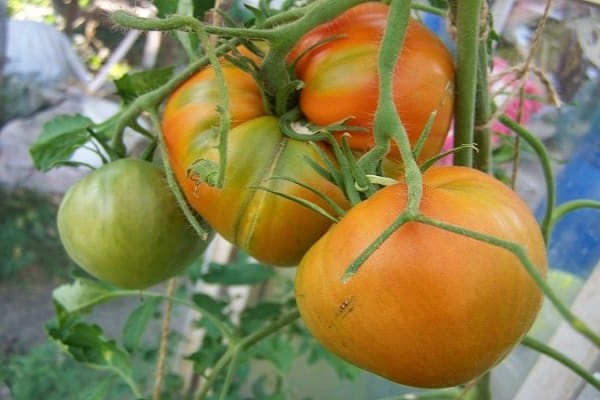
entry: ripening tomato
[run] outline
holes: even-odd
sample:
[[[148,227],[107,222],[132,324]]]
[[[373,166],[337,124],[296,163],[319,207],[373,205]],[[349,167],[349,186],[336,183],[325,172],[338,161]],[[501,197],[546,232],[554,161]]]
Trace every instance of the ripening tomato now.
[[[528,331],[541,306],[542,293],[515,255],[507,250],[418,222],[409,222],[400,228],[375,251],[349,280],[342,281],[345,270],[392,222],[405,209],[407,193],[406,184],[399,183],[385,188],[353,208],[312,247],[300,263],[295,284],[298,307],[309,330],[330,351],[360,367],[402,384],[420,387],[445,387],[464,383],[481,375],[501,360]],[[424,194],[421,205],[422,214],[442,221],[520,244],[541,273],[545,274],[547,266],[545,245],[536,221],[523,201],[510,189],[489,175],[464,167],[432,167],[424,174]]]
[[[202,182],[191,172],[200,160],[209,161],[215,165],[219,163],[218,147],[219,137],[216,127],[219,118],[216,108],[220,100],[213,68],[205,68],[175,91],[166,104],[162,122],[170,163],[190,205],[222,236],[246,251],[253,257],[265,263],[280,266],[296,265],[307,250],[328,228],[332,222],[318,213],[288,199],[263,189],[307,200],[331,212],[331,207],[315,193],[297,184],[281,178],[292,179],[310,187],[319,193],[327,195],[343,207],[347,207],[347,202],[340,189],[319,174],[306,159],[323,166],[323,161],[311,143],[289,139],[284,136],[275,117],[265,115],[259,88],[251,76],[229,64],[223,64],[228,89],[232,128],[228,133],[227,157],[224,186],[220,189]]]
[[[151,163],[136,159],[122,159],[98,168],[69,189],[62,200],[57,217],[58,229],[61,241],[70,257],[84,270],[99,279],[117,286],[130,289],[143,289],[176,275],[202,254],[209,242],[200,240],[181,211],[161,169]]]
[[[377,58],[388,12],[388,5],[376,2],[367,2],[354,7],[327,23],[320,25],[302,37],[289,56],[290,63],[297,59],[295,74],[305,83],[300,95],[300,109],[311,122],[321,125],[327,125],[352,117],[348,124],[366,128],[369,132],[350,132],[349,145],[356,150],[363,151],[370,149],[374,143],[371,131],[378,98]],[[437,115],[419,159],[424,160],[437,154],[441,149],[449,129],[453,113],[454,97],[453,91],[454,69],[452,56],[442,42],[427,28],[416,20],[411,20],[408,26],[402,51],[394,73],[394,98],[396,106],[412,144],[416,142],[432,113],[437,110]],[[398,156],[398,150],[394,145],[391,156]]]

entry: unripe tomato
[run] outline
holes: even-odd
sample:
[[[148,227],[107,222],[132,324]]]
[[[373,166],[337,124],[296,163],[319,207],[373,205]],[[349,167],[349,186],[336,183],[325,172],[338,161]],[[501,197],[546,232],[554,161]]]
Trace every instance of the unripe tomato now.
[[[300,263],[295,283],[298,308],[309,330],[326,348],[355,365],[402,384],[420,387],[445,387],[464,383],[481,375],[501,360],[525,335],[540,309],[542,293],[515,255],[504,249],[421,223],[410,222],[401,227],[375,251],[348,282],[341,281],[345,270],[406,207],[407,187],[403,182],[383,189],[353,208],[312,247]],[[547,266],[545,245],[536,221],[523,201],[510,189],[487,174],[464,167],[432,167],[425,174],[421,213],[439,220],[520,244],[541,273],[545,274]]]
[[[122,159],[98,168],[69,189],[62,200],[57,217],[58,229],[61,241],[70,257],[84,270],[101,280],[120,287],[132,289],[143,289],[173,276],[180,272],[205,250],[208,241],[201,241],[184,216],[167,184],[163,171],[151,163],[135,159]]]
[[[354,150],[363,151],[370,149],[375,142],[372,135],[373,117],[377,106],[378,92],[377,58],[388,12],[388,5],[376,2],[367,2],[352,8],[329,22],[317,27],[303,36],[289,56],[290,63],[297,59],[295,74],[305,83],[300,95],[300,108],[309,120],[320,125],[328,125],[350,117],[349,125],[367,128],[367,132],[350,132],[349,144]],[[418,21],[412,19],[408,26],[402,51],[394,73],[394,98],[396,106],[412,144],[416,142],[432,112],[437,111],[437,115],[419,159],[424,160],[437,154],[441,149],[449,129],[453,113],[454,97],[453,91],[454,69],[452,56],[439,38]],[[392,156],[398,156],[398,150],[394,145]]]
[[[343,207],[347,207],[347,202],[340,189],[316,172],[307,159],[324,166],[322,159],[310,143],[286,138],[282,133],[276,118],[265,114],[258,85],[251,76],[228,63],[224,63],[223,68],[228,90],[232,128],[228,133],[228,146],[224,186],[220,189],[204,182],[193,171],[198,162],[219,163],[218,146],[219,140],[217,128],[219,118],[217,109],[220,99],[213,67],[202,70],[176,90],[167,102],[163,114],[162,125],[170,163],[190,205],[223,237],[246,251],[253,257],[265,263],[278,266],[296,265],[307,250],[330,227],[331,221],[314,211],[264,189],[307,200],[331,212],[331,207],[319,196],[297,184],[279,178],[291,178],[327,195]]]

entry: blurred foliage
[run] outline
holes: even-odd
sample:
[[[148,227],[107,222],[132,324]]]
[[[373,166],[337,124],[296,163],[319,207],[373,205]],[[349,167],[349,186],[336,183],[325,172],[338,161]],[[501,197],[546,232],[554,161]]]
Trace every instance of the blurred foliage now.
[[[25,269],[35,266],[37,271],[53,276],[66,277],[72,269],[74,265],[67,256],[60,243],[55,221],[57,209],[56,203],[51,197],[27,190],[21,189],[10,189],[0,185],[0,244],[0,280],[4,280],[15,276]]]

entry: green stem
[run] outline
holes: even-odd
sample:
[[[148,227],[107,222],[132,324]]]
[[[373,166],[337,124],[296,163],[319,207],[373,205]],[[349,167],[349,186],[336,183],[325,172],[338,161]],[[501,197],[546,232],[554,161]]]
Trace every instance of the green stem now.
[[[480,40],[480,12],[483,0],[455,0],[456,12],[457,40],[456,92],[455,118],[454,129],[454,147],[458,147],[463,144],[473,143],[474,137],[475,104],[477,84],[478,47]],[[466,151],[455,154],[454,165],[471,166],[473,162],[473,156],[471,152]]]
[[[318,0],[306,7],[306,12],[303,16],[288,24],[279,26],[272,30],[273,36],[270,41],[270,49],[264,60],[261,68],[259,72],[259,79],[264,86],[265,93],[273,98],[280,92],[279,88],[288,87],[290,83],[290,77],[286,57],[289,52],[302,36],[315,27],[329,21],[350,8],[366,1],[364,0],[339,0],[335,1],[327,0]],[[281,104],[287,102],[284,100],[275,100]]]
[[[378,104],[374,119],[374,131],[376,146],[382,143],[389,143],[389,139],[394,139],[399,148],[403,163],[408,193],[407,212],[412,213],[418,212],[422,196],[422,176],[418,165],[413,155],[409,139],[405,129],[396,109],[393,89],[395,68],[403,47],[406,29],[410,19],[410,11],[411,1],[393,0],[390,5],[388,17],[382,41],[378,59],[379,93]]]
[[[600,347],[600,336],[595,332],[583,321],[573,314],[571,310],[564,304],[547,283],[536,267],[529,258],[525,249],[521,245],[492,236],[478,232],[459,226],[450,224],[422,215],[418,215],[413,218],[414,221],[422,223],[475,239],[507,250],[514,254],[519,260],[531,277],[561,315],[571,326],[575,330],[588,339],[597,346]]]
[[[234,359],[242,352],[274,333],[297,320],[300,316],[299,311],[295,310],[263,328],[245,337],[238,341],[234,340],[229,342],[229,346],[226,352],[221,356],[212,369],[206,381],[196,397],[197,400],[201,400],[205,399],[213,385],[219,375],[227,366]]]
[[[447,12],[447,10],[431,6],[424,4],[415,3],[410,7],[415,10],[422,11],[432,14],[440,16],[446,16]]]
[[[354,276],[365,261],[396,231],[403,225],[410,220],[411,216],[418,213],[422,196],[422,176],[418,164],[414,158],[408,137],[396,109],[393,96],[393,81],[394,71],[398,58],[403,47],[405,33],[410,17],[411,1],[393,0],[390,5],[388,17],[382,41],[378,59],[379,91],[378,104],[374,121],[374,133],[376,150],[388,147],[390,139],[394,139],[400,150],[404,166],[405,176],[408,192],[407,209],[353,261],[341,277],[342,282],[346,282]]]
[[[600,390],[600,380],[598,379],[592,374],[587,371],[579,364],[564,354],[530,336],[526,336],[522,341],[521,344],[549,357],[560,363],[575,373],[598,390]]]
[[[216,326],[222,335],[230,342],[234,342],[239,339],[235,335],[230,327],[222,322],[222,318],[219,316],[212,313],[206,309],[189,300],[175,296],[171,296],[164,293],[156,292],[151,292],[143,291],[143,296],[151,298],[158,298],[171,301],[184,306],[197,312]],[[140,293],[139,291],[125,291],[127,295],[135,296],[139,297]]]
[[[204,241],[209,240],[210,236],[210,227],[202,227],[197,218],[190,208],[181,189],[178,184],[175,176],[170,164],[165,143],[157,110],[152,110],[150,113],[150,117],[158,136],[158,144],[160,148],[161,158],[167,182],[171,190],[175,197],[180,208],[190,224],[196,232],[200,239]]]
[[[475,115],[475,129],[474,138],[477,148],[477,152],[475,156],[475,168],[485,172],[490,172],[492,156],[491,149],[491,130],[489,125],[491,114],[491,105],[489,97],[488,68],[488,48],[486,43],[480,43],[478,51],[478,66],[476,92]]]
[[[401,227],[412,219],[405,211],[398,217],[371,243],[369,245],[359,256],[355,258],[351,264],[346,270],[341,278],[341,282],[345,283],[354,276],[362,265],[387,239]]]
[[[479,378],[475,384],[474,388],[477,400],[492,400],[491,385],[491,373],[488,371],[483,375]]]
[[[600,210],[600,201],[593,200],[589,199],[579,199],[564,203],[557,207],[553,210],[551,220],[548,229],[549,233],[556,223],[567,214],[574,211],[585,208],[598,209]]]
[[[552,215],[555,205],[555,185],[551,162],[550,158],[545,147],[539,138],[521,125],[506,115],[500,115],[499,121],[514,132],[521,138],[527,142],[532,148],[538,157],[542,167],[546,185],[546,195],[547,199],[545,212],[541,224],[541,229],[544,238],[547,244],[552,219]]]
[[[220,395],[219,400],[225,400],[228,398],[228,394],[229,388],[233,379],[234,374],[237,367],[239,355],[239,351],[234,351],[231,360],[229,360],[229,364],[223,385],[221,391]]]

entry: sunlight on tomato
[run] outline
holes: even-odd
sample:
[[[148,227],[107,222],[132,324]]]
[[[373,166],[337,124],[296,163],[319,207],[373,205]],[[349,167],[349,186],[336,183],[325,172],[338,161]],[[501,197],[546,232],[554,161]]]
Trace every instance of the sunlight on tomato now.
[[[421,223],[411,222],[401,227],[372,254],[350,280],[344,283],[342,277],[346,269],[361,252],[380,235],[406,207],[407,187],[403,182],[385,188],[353,208],[312,247],[300,263],[296,279],[296,298],[302,316],[311,333],[329,350],[357,366],[402,384],[420,387],[445,387],[464,383],[479,376],[495,365],[516,345],[532,324],[542,304],[542,293],[515,255],[504,249]],[[506,186],[482,172],[462,167],[432,167],[424,174],[424,194],[420,209],[423,214],[448,223],[520,244],[541,273],[545,274],[547,266],[545,245],[536,221],[524,202]]]

